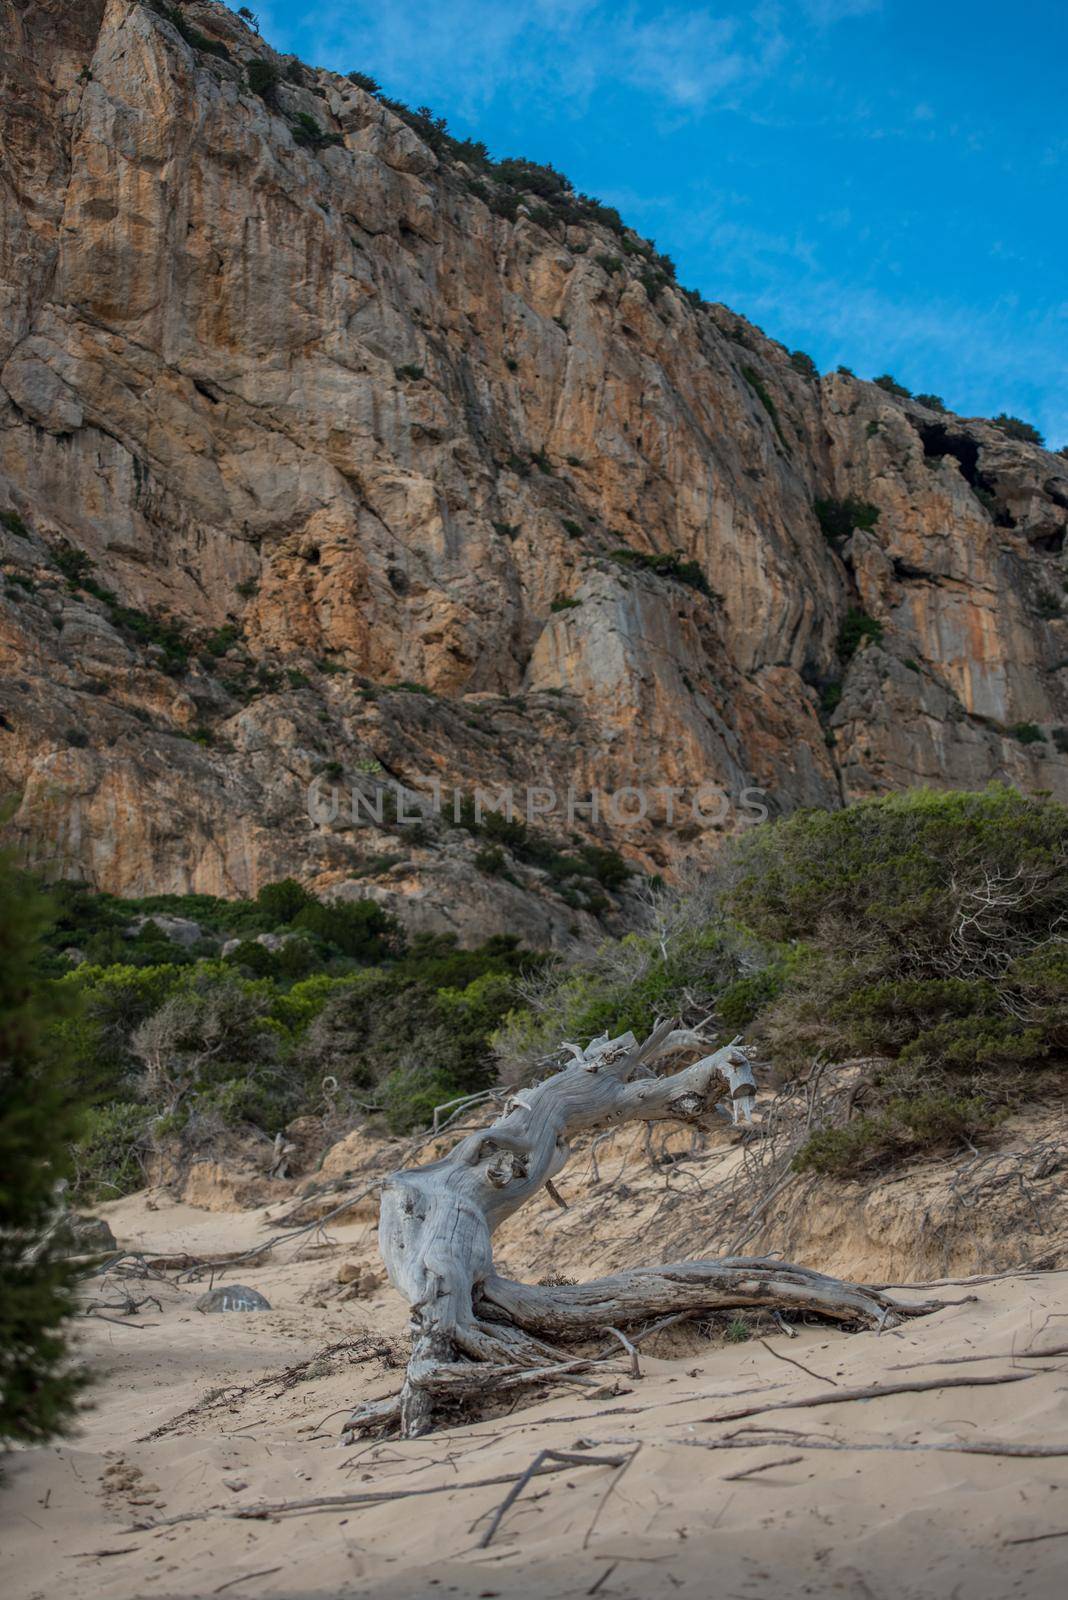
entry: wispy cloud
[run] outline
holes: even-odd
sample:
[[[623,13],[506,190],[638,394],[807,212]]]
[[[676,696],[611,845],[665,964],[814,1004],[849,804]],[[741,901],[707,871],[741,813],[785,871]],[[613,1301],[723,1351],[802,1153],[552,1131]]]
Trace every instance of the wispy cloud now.
[[[805,279],[792,272],[755,290],[741,277],[723,291],[729,304],[790,342],[807,343],[825,367],[845,361],[865,377],[888,370],[915,389],[940,392],[954,411],[986,416],[1005,410],[1035,422],[1053,443],[1068,440],[1068,401],[1063,394],[1064,347],[1068,329],[1068,303],[1029,308],[1023,317],[1011,293],[984,311],[945,298],[916,300],[858,284],[815,276]]]
[[[864,16],[881,9],[882,0],[802,0],[803,10],[812,22],[819,26],[829,26],[847,19]]]
[[[423,0],[395,0],[374,6],[329,0],[295,20],[279,6],[260,9],[266,30],[299,35],[305,53],[325,65],[373,72],[394,92],[447,103],[459,113],[472,115],[496,96],[510,92],[556,96],[556,113],[582,114],[597,91],[615,87],[650,93],[675,112],[699,113],[766,81],[789,57],[791,46],[780,5],[768,0],[755,5],[703,6],[669,3],[658,9],[633,3],[625,7],[599,0],[456,0],[428,7]],[[854,16],[872,0],[806,0],[792,18],[794,27],[827,25],[836,10]]]
[[[1029,416],[1060,444],[1068,434],[1068,404],[1062,398],[1068,309],[1053,304],[1053,263],[1063,255],[1063,228],[1055,183],[1068,147],[1052,109],[1060,88],[1041,49],[1032,52],[1026,95],[960,95],[954,76],[915,52],[906,9],[868,0],[438,0],[261,0],[264,36],[322,65],[373,73],[391,94],[446,114],[456,130],[485,136],[497,155],[516,152],[555,162],[614,205],[678,259],[684,281],[752,316],[776,336],[807,349],[825,366],[844,361],[864,373],[890,368],[914,387],[943,391],[948,403],[978,413],[1005,409]],[[1018,131],[1024,99],[1035,134]],[[964,16],[968,0],[949,0]]]

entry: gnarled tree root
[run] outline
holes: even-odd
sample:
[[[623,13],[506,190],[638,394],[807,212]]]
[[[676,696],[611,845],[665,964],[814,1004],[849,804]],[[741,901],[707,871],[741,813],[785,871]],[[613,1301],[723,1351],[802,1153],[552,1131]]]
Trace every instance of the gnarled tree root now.
[[[598,1337],[610,1322],[627,1328],[672,1316],[693,1316],[754,1307],[821,1315],[837,1323],[881,1329],[940,1308],[940,1300],[902,1304],[879,1291],[830,1277],[794,1264],[760,1258],[728,1258],[633,1269],[582,1284],[553,1286],[527,1285],[493,1275],[476,1289],[471,1323],[457,1335],[461,1344],[486,1359],[451,1360],[415,1359],[410,1363],[404,1391],[421,1390],[432,1408],[453,1401],[474,1415],[520,1388],[579,1382],[597,1364],[589,1358],[571,1359],[559,1345]],[[402,1424],[402,1394],[358,1407],[344,1424],[347,1435],[392,1430]],[[527,1366],[502,1359],[509,1349],[525,1350],[524,1334],[537,1338],[531,1352],[541,1358]]]

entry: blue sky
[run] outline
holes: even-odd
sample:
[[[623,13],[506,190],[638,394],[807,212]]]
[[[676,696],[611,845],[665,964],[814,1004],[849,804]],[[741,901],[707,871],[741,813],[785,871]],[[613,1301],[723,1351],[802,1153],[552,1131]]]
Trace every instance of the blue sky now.
[[[553,162],[581,189],[611,204],[676,260],[681,282],[742,312],[779,340],[808,351],[823,369],[844,362],[866,377],[889,371],[914,390],[939,392],[953,409],[972,416],[1008,411],[1038,424],[1053,447],[1068,443],[1068,120],[1064,112],[1068,8],[1058,0],[732,0],[711,4],[610,4],[581,0],[272,0],[255,8],[270,42],[320,66],[370,71],[393,97],[432,107],[458,135],[484,138],[493,153]]]

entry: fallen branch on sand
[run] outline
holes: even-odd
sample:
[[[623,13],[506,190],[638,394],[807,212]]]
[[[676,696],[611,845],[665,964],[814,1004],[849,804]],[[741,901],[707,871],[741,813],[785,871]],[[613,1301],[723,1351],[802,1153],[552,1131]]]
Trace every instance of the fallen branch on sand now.
[[[1014,1360],[1056,1357],[1068,1354],[1068,1345],[1060,1345],[1046,1350],[1027,1349],[996,1352],[985,1354],[973,1354],[955,1357],[933,1359],[926,1361],[896,1364],[886,1369],[891,1371],[910,1370],[923,1367],[964,1364],[995,1360]]]
[[[740,1438],[732,1436],[714,1440],[680,1439],[673,1443],[710,1450],[729,1449],[754,1449],[763,1446],[792,1446],[801,1450],[918,1452],[957,1453],[1017,1458],[1051,1458],[1068,1457],[1068,1443],[1047,1445],[1037,1444],[1018,1444],[1006,1441],[939,1441],[926,1443],[897,1441],[860,1442],[831,1440],[799,1434],[792,1430],[769,1430],[758,1430],[766,1437]]]
[[[563,1047],[572,1057],[569,1065],[539,1084],[516,1092],[497,1122],[467,1135],[442,1160],[395,1172],[383,1182],[379,1239],[389,1278],[411,1306],[412,1347],[405,1383],[398,1397],[359,1406],[345,1423],[346,1436],[396,1427],[405,1438],[430,1432],[445,1400],[465,1399],[464,1410],[496,1401],[503,1383],[524,1369],[549,1381],[566,1370],[570,1360],[560,1343],[593,1338],[610,1326],[616,1338],[650,1320],[749,1306],[801,1311],[879,1329],[937,1308],[940,1302],[905,1305],[875,1291],[774,1259],[740,1256],[641,1268],[578,1285],[526,1285],[503,1278],[494,1271],[491,1240],[495,1228],[547,1185],[568,1161],[574,1135],[630,1122],[673,1120],[706,1127],[725,1098],[735,1120],[748,1120],[755,1086],[748,1059],[736,1042],[704,1055],[678,1072],[658,1076],[653,1065],[701,1052],[708,1042],[697,1028],[676,1028],[668,1020],[640,1044],[631,1033]]]
[[[921,1392],[954,1387],[969,1387],[1026,1381],[1036,1374],[1029,1372],[1011,1372],[1003,1374],[967,1376],[911,1382],[904,1382],[847,1389],[838,1388],[818,1395],[790,1400],[779,1400],[717,1413],[697,1420],[706,1423],[719,1423],[738,1420],[762,1414],[774,1410],[805,1408],[875,1399],[902,1393]]]
[[[518,1474],[502,1474],[467,1482],[451,1481],[441,1485],[390,1490],[356,1492],[278,1502],[267,1502],[249,1506],[216,1507],[154,1520],[133,1523],[128,1531],[151,1531],[190,1522],[219,1519],[266,1520],[293,1514],[311,1514],[392,1502],[403,1499],[439,1494],[446,1494],[516,1483],[524,1484],[534,1477],[563,1471],[575,1466],[607,1465],[619,1468],[628,1458],[619,1456],[606,1457],[542,1451],[544,1459]]]

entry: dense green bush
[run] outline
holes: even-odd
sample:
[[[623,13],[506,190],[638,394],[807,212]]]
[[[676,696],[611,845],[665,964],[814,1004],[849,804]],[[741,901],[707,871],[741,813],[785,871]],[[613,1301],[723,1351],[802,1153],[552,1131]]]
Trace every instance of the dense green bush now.
[[[745,926],[770,947],[795,951],[792,978],[761,1018],[760,1031],[780,1065],[798,1070],[820,1049],[839,1057],[874,1054],[884,1059],[866,1086],[873,1160],[894,1129],[915,1146],[933,1142],[951,1114],[966,1117],[973,1133],[1026,1090],[1032,1094],[1043,1085],[1063,1087],[1068,1054],[1068,954],[1054,930],[1068,911],[1068,808],[995,787],[982,794],[914,792],[829,813],[809,813],[749,834],[736,853],[729,905]]]
[[[849,538],[855,530],[869,531],[875,527],[880,515],[879,508],[854,496],[843,499],[825,498],[817,499],[814,503],[814,510],[822,531],[829,542],[834,543]]]
[[[1038,429],[1031,424],[1011,415],[1002,413],[992,419],[993,425],[1008,437],[1016,441],[1034,444],[1040,447],[1044,445],[1044,437]]]
[[[911,392],[908,388],[901,384],[889,374],[884,374],[874,378],[872,383],[894,396],[906,398],[911,397]]]
[[[152,1108],[126,1101],[117,1101],[90,1108],[86,1115],[81,1136],[74,1148],[75,1172],[71,1188],[72,1197],[77,1203],[86,1204],[115,1199],[144,1187],[145,1175],[141,1160],[154,1118]]]
[[[631,869],[618,851],[594,845],[582,845],[575,851],[566,851],[555,841],[531,828],[520,819],[495,810],[485,810],[480,818],[469,800],[460,807],[455,825],[476,836],[507,849],[516,861],[546,872],[568,903],[596,910],[604,909],[608,902],[598,900],[591,906],[588,896],[578,898],[566,892],[568,885],[581,884],[582,879],[592,879],[603,887],[615,890],[621,887],[631,875]]]
[[[248,86],[251,92],[267,100],[272,100],[276,87],[282,80],[282,73],[275,63],[265,59],[254,59],[248,63],[247,74]]]
[[[877,1113],[860,1116],[843,1126],[820,1129],[810,1137],[792,1163],[795,1171],[854,1178],[862,1170],[884,1166],[925,1149],[959,1146],[983,1135],[992,1125],[991,1109],[979,1098],[966,1099],[938,1091],[911,1098],[892,1097]]]
[[[288,878],[263,885],[256,896],[256,906],[263,911],[271,925],[292,923],[297,916],[308,907],[316,903],[314,897],[294,879]]]
[[[941,413],[946,413],[948,409],[942,398],[936,394],[928,393],[919,393],[914,396],[915,401],[931,410]]]
[[[848,661],[855,654],[861,643],[869,639],[876,643],[882,642],[884,628],[878,620],[872,618],[858,608],[850,607],[840,627],[837,639],[837,651],[843,661]]]
[[[585,1041],[605,1030],[647,1032],[659,1015],[708,1016],[722,1041],[747,1028],[780,1078],[806,1074],[814,1060],[860,1060],[853,1121],[816,1132],[798,1156],[799,1169],[849,1174],[924,1150],[956,1147],[985,1136],[1020,1099],[1068,1090],[1068,945],[1057,931],[1068,918],[1068,807],[996,786],[980,794],[915,791],[830,812],[812,811],[749,830],[723,852],[710,879],[681,896],[664,893],[652,933],[606,942],[593,957],[545,972],[496,1036],[506,1075],[527,1076],[564,1038]]]
[[[19,514],[10,510],[0,511],[0,526],[13,535],[20,538],[26,539],[30,537],[30,531],[26,524]]]
[[[343,143],[343,137],[340,133],[326,132],[309,113],[298,111],[293,119],[291,126],[292,135],[296,146],[317,151],[326,147]]]
[[[426,1123],[435,1106],[454,1096],[491,1087],[497,1072],[488,1039],[515,1000],[508,950],[503,952],[498,967],[490,955],[483,973],[462,986],[440,986],[404,973],[375,972],[334,992],[308,1030],[299,1050],[299,1070],[310,1081],[333,1077],[356,1106],[382,1114],[395,1132]]]
[[[293,922],[294,928],[303,929],[317,936],[326,944],[335,948],[344,956],[363,962],[377,962],[399,953],[403,943],[397,923],[374,901],[361,900],[348,902],[335,902],[328,905],[312,902],[299,911]]]
[[[65,539],[61,539],[51,550],[54,563],[73,588],[81,587],[91,576],[95,564],[86,552],[82,551]]]
[[[695,560],[684,559],[678,554],[643,552],[623,546],[610,552],[612,559],[624,565],[651,572],[684,584],[708,596],[712,593],[709,583],[699,563]]]
[[[71,1416],[82,1379],[69,1363],[61,1327],[73,1308],[71,1271],[47,1239],[59,1180],[69,1175],[69,1145],[78,1129],[74,1101],[59,1038],[47,1026],[63,1007],[53,985],[38,975],[36,958],[48,915],[47,905],[5,859],[0,857],[0,1442],[34,1443],[62,1431]]]
[[[789,362],[792,369],[810,380],[815,381],[819,379],[819,370],[816,364],[808,354],[800,350],[796,350],[790,353]]]
[[[177,5],[166,3],[166,0],[154,0],[154,9],[174,25],[180,35],[190,47],[204,53],[226,60],[230,60],[229,48],[221,41],[210,38],[188,22]]]
[[[91,1109],[76,1153],[78,1198],[113,1197],[142,1182],[141,1156],[162,1134],[246,1121],[273,1135],[295,1115],[322,1108],[324,1078],[334,1072],[315,1045],[317,1017],[353,1012],[353,995],[370,995],[369,1043],[347,1042],[345,1071],[336,1072],[335,1102],[354,1111],[375,1109],[397,1130],[416,1124],[431,1104],[492,1080],[489,1035],[515,1000],[518,975],[539,962],[510,938],[493,939],[474,951],[459,951],[453,938],[417,937],[407,949],[397,923],[374,901],[322,904],[292,879],[263,886],[255,901],[226,902],[204,895],[162,895],[128,902],[74,885],[59,886],[56,922],[41,956],[42,969],[62,976],[55,993],[78,1003],[67,1016],[57,1006],[49,1043],[63,1051]],[[562,859],[573,872],[617,883],[628,870],[618,857],[593,849]],[[152,912],[194,918],[214,937],[190,948],[168,941],[151,917]],[[254,935],[271,930],[285,935],[279,949],[267,949]],[[72,945],[90,958],[72,968],[64,953]],[[219,940],[236,936],[242,941],[222,960]],[[131,930],[136,915],[149,918],[135,936]]]

